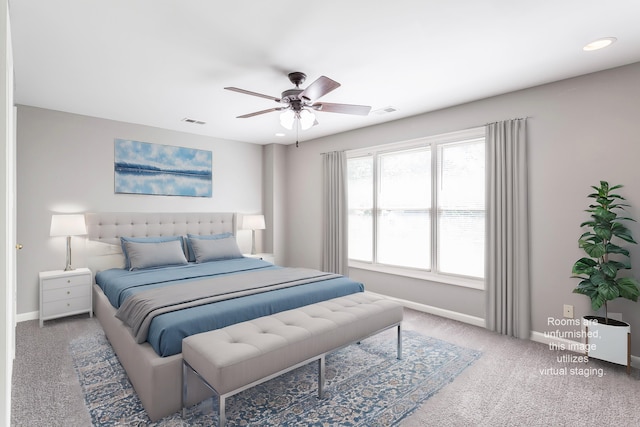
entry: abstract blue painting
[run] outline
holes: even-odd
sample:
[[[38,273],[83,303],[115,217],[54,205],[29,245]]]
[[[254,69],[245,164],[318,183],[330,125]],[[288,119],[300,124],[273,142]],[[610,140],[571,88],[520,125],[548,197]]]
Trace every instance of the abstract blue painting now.
[[[195,197],[212,197],[212,152],[203,150],[120,139],[115,139],[114,171],[115,193],[158,195],[190,196]]]

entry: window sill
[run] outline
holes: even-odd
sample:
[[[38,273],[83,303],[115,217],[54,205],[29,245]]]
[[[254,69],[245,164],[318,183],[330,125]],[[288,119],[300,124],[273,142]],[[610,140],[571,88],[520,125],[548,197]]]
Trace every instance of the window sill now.
[[[484,290],[484,280],[467,278],[465,277],[444,275],[423,271],[385,265],[373,264],[359,261],[349,260],[349,267],[352,268],[378,272],[394,275],[412,278],[450,285],[458,286],[480,290]]]

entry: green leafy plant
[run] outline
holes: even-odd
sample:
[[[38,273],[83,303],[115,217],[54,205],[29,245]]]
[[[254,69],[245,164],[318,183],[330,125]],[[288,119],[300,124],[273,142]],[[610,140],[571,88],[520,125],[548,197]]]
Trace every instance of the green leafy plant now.
[[[608,313],[607,302],[622,297],[636,302],[640,294],[640,284],[634,277],[618,277],[620,270],[627,270],[631,268],[630,263],[629,251],[615,243],[620,239],[625,242],[636,244],[629,229],[625,226],[624,221],[635,221],[630,217],[620,216],[627,204],[620,202],[626,200],[622,196],[611,192],[622,187],[622,185],[609,186],[608,182],[600,181],[600,187],[591,186],[597,192],[587,195],[597,201],[585,211],[591,213],[591,219],[581,224],[581,227],[588,227],[587,231],[579,237],[579,247],[583,249],[588,256],[580,259],[574,264],[572,269],[573,277],[582,280],[572,292],[587,295],[591,300],[593,310],[597,312],[604,304],[606,321],[608,324]]]

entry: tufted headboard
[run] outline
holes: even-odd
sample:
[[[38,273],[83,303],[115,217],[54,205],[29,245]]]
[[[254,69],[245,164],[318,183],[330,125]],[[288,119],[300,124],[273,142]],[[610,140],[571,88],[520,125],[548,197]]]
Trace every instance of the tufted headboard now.
[[[236,213],[113,213],[85,213],[89,240],[118,245],[120,244],[120,237],[135,237],[170,236],[192,234],[216,234],[228,232],[236,234]]]
[[[94,273],[110,268],[124,268],[124,256],[121,249],[120,237],[139,237],[172,236],[195,234],[203,235],[224,233],[229,232],[236,235],[236,213],[107,213],[85,213],[88,234],[87,249],[88,257],[87,264]]]

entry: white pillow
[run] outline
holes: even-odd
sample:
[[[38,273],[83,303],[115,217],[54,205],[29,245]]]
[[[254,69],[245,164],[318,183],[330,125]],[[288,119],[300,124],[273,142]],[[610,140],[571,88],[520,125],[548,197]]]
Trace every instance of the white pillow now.
[[[88,266],[94,273],[113,268],[125,268],[125,258],[121,246],[98,241],[88,240],[87,245],[88,261],[87,259]]]

